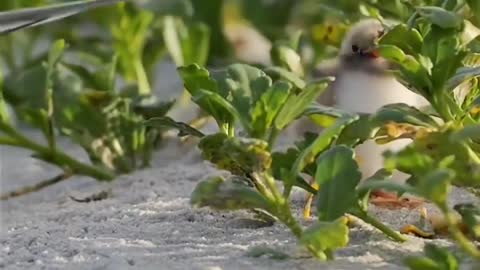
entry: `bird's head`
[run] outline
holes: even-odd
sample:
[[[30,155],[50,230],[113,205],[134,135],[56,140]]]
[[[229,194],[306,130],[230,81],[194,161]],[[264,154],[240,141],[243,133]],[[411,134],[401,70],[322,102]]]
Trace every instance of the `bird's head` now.
[[[378,20],[374,19],[366,19],[359,22],[352,26],[350,30],[345,37],[340,50],[340,56],[353,57],[357,56],[360,57],[365,58],[365,57],[374,59],[379,57],[379,56],[376,50],[377,44],[378,39],[384,34],[384,28],[382,24]]]

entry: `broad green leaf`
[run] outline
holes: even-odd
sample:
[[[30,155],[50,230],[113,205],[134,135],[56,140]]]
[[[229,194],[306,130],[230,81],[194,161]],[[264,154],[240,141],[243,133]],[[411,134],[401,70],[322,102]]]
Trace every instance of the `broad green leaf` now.
[[[261,209],[268,211],[274,206],[254,189],[243,182],[239,180],[235,179],[224,180],[222,177],[215,177],[202,182],[197,185],[191,196],[190,202],[193,207],[210,207],[214,209],[221,210],[256,209],[254,208]]]
[[[303,78],[304,74],[303,67],[302,63],[301,58],[294,49],[291,48],[282,44],[276,43],[271,50],[271,56],[273,63],[274,61],[275,66],[279,66],[285,68],[291,72]]]
[[[325,91],[331,81],[330,79],[323,79],[323,80],[310,84],[298,94],[294,94],[289,97],[280,111],[275,121],[275,125],[278,130],[282,130],[296,119],[302,115],[308,107],[310,105]]]
[[[318,157],[315,178],[316,183],[321,187],[317,194],[317,206],[319,219],[323,221],[332,221],[344,215],[350,209],[356,205],[357,201],[357,196],[355,190],[362,176],[358,166],[354,158],[354,153],[352,149],[341,145],[332,148],[323,153]],[[340,200],[337,198],[343,198]]]
[[[226,122],[229,123],[233,123],[234,120],[241,121],[248,130],[250,125],[243,116],[234,106],[221,96],[215,92],[200,90],[197,95],[193,97],[194,101],[199,104],[207,103],[209,104],[218,111],[222,111],[227,114],[220,117],[220,115],[217,116],[218,118],[215,117],[217,114],[214,115],[214,119],[223,118],[232,119],[232,122]]]
[[[410,185],[397,183],[393,181],[389,180],[379,180],[375,181],[365,181],[360,184],[357,189],[357,193],[363,194],[376,190],[382,190],[394,192],[399,193],[416,193],[416,189]]]
[[[252,119],[252,130],[251,132],[254,137],[262,138],[270,127],[271,127],[279,112],[281,110],[290,94],[291,90],[291,85],[285,82],[280,81],[273,84],[260,98],[256,103],[251,113]]]
[[[340,110],[333,107],[329,107],[315,102],[315,103],[307,107],[303,114],[303,115],[307,116],[314,122],[318,125],[322,127],[327,127],[333,125],[337,119],[343,116],[350,115],[350,113],[345,111]]]
[[[466,0],[466,1],[470,7],[474,15],[479,22],[480,20],[480,2],[476,0]]]
[[[178,70],[184,82],[185,88],[189,91],[192,96],[195,96],[200,89],[206,90],[214,92],[218,92],[218,86],[215,80],[212,79],[208,70],[196,64],[192,64],[184,67],[179,67]]]
[[[289,171],[300,153],[300,149],[290,148],[285,152],[276,152],[272,153],[272,174],[276,179],[281,180],[287,179]],[[299,175],[295,181],[294,180],[294,185],[303,189],[310,193],[315,194],[318,192]],[[309,175],[314,175],[314,169],[311,169],[311,172],[309,172]]]
[[[399,24],[392,29],[387,32],[380,40],[380,44],[387,44],[394,45],[400,49],[405,53],[411,55],[416,55],[421,51],[423,39],[421,35],[417,30],[413,28],[409,28],[403,24]]]
[[[309,164],[314,163],[317,156],[328,148],[332,143],[339,135],[346,126],[351,123],[358,119],[357,116],[345,116],[339,119],[338,119],[336,123],[322,131],[320,135],[306,148],[303,150],[293,164],[287,177],[285,181],[286,188],[293,186],[298,176]]]
[[[261,70],[252,66],[244,64],[233,64],[228,67],[226,74],[223,74],[223,77],[218,79],[219,85],[229,98],[232,104],[242,115],[245,119],[249,119],[250,111],[254,105],[267,90],[272,86],[272,80]]]
[[[458,204],[454,206],[454,208],[462,217],[463,223],[467,225],[469,229],[469,230],[476,238],[480,237],[480,209],[476,206],[472,204],[468,203],[463,203],[465,204]]]
[[[459,69],[458,69],[455,75],[448,80],[447,83],[447,88],[448,90],[452,90],[459,86],[461,84],[473,78],[477,78],[480,77],[480,67],[463,67]]]
[[[307,85],[304,80],[303,80],[296,74],[283,68],[279,67],[270,67],[265,69],[266,73],[273,77],[278,77],[282,79],[286,80],[291,83],[297,88],[300,89],[304,89]]]
[[[407,56],[399,47],[392,45],[380,45],[378,49],[379,53],[384,57],[397,63],[404,63]]]
[[[425,257],[416,256],[412,256],[408,257],[405,261],[408,267],[413,270],[456,270],[460,269],[459,262],[458,258],[451,252],[447,249],[443,247],[438,247],[431,243],[427,243],[424,248]]]
[[[163,116],[165,117],[155,117],[145,121],[145,125],[147,126],[159,128],[174,128],[179,130],[179,132],[178,136],[181,137],[190,135],[193,136],[201,138],[205,136],[202,132],[192,127],[185,123],[175,121],[169,117]]]
[[[226,134],[218,133],[217,134],[209,135],[202,138],[198,146],[201,151],[204,158],[214,164],[221,169],[227,170],[236,175],[244,175],[247,173],[262,172],[270,168],[272,162],[270,153],[268,150],[268,144],[264,141],[255,139],[237,138],[228,137]]]
[[[132,105],[134,112],[140,115],[145,119],[148,119],[156,117],[164,117],[172,108],[175,104],[175,100],[163,101],[159,100],[156,96],[139,96],[132,101]]]
[[[201,23],[187,25],[182,21],[175,17],[169,16],[165,16],[163,20],[163,35],[165,44],[172,58],[177,66],[185,66],[196,63],[202,66],[206,64],[208,57],[209,49],[210,33],[208,27]]]
[[[422,7],[418,7],[417,10],[421,16],[427,19],[433,24],[445,29],[454,28],[459,28],[462,24],[462,18],[453,12],[451,12],[439,7],[429,6],[424,6]]]
[[[339,136],[336,143],[339,144],[344,144],[349,146],[354,147],[373,137],[376,129],[376,127],[372,121],[370,114],[362,114],[364,115],[359,115],[357,120],[353,122],[346,126]]]
[[[394,104],[387,105],[378,110],[372,117],[372,121],[377,124],[381,125],[390,122],[409,124],[427,127],[434,127],[439,126],[433,118],[414,107],[402,103],[398,103]]]
[[[470,139],[471,140],[476,140],[480,139],[480,125],[469,125],[471,126],[467,126],[460,130],[456,131],[455,132],[451,134],[450,140],[453,142],[462,142]]]
[[[224,124],[234,125],[235,117],[232,113],[232,107],[230,104],[226,109],[222,104],[229,103],[225,100],[222,100],[218,93],[220,92],[216,81],[210,78],[210,73],[205,69],[196,64],[193,64],[188,66],[177,68],[184,82],[185,87],[192,96],[194,100],[200,107],[202,109],[211,115],[221,127]],[[209,96],[204,93],[208,91],[213,94]]]
[[[431,84],[429,73],[426,67],[421,64],[414,56],[406,54],[398,46],[384,43],[384,44],[379,46],[379,51],[382,56],[394,63],[398,66],[399,70],[399,78],[408,88],[413,89],[424,96],[428,95],[432,87],[432,82]]]
[[[301,238],[301,242],[306,246],[310,247],[310,250],[313,250],[317,253],[315,254],[319,259],[324,260],[333,255],[332,253],[337,249],[347,246],[349,239],[349,230],[347,224],[347,218],[341,217],[337,219],[329,222],[318,222],[305,230]]]
[[[419,180],[416,186],[417,193],[421,195],[425,198],[437,204],[437,205],[446,206],[446,204],[450,188],[450,184],[455,174],[450,170],[438,169],[426,175]]]

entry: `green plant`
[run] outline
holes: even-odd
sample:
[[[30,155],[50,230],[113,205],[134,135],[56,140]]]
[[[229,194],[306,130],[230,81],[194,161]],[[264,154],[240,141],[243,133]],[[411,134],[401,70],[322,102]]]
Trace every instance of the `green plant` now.
[[[4,99],[1,100],[0,137],[0,144],[24,148],[33,152],[34,157],[57,166],[64,171],[61,178],[65,179],[74,174],[86,175],[102,181],[112,180],[118,174],[129,172],[139,167],[148,166],[150,159],[150,155],[159,136],[159,131],[145,128],[142,124],[145,118],[165,115],[174,102],[158,102],[152,97],[145,97],[118,90],[115,81],[117,77],[117,57],[113,57],[111,61],[102,64],[95,62],[94,68],[63,59],[66,47],[64,40],[58,40],[52,47],[45,62],[34,65],[23,71],[5,78],[2,91],[15,106],[16,115],[26,123],[40,130],[44,135],[46,146],[31,139],[14,128],[6,113]],[[79,161],[61,150],[57,145],[57,136],[66,136],[84,149],[89,156],[92,165]],[[10,195],[18,195],[17,191]]]
[[[361,177],[351,148],[341,145],[332,146],[343,129],[359,117],[344,113],[332,126],[324,130],[318,137],[310,138],[285,152],[273,152],[278,135],[297,119],[305,114],[316,115],[315,109],[310,108],[311,101],[316,99],[328,86],[331,79],[327,78],[306,84],[301,77],[281,67],[272,67],[262,70],[248,65],[234,64],[223,70],[211,72],[194,64],[178,69],[186,88],[192,96],[193,101],[216,120],[220,133],[206,135],[185,124],[174,121],[168,117],[152,118],[146,122],[146,126],[178,128],[181,136],[192,135],[200,138],[199,147],[205,159],[211,162],[221,169],[229,171],[232,175],[228,178],[214,177],[199,184],[192,194],[191,203],[199,208],[207,206],[222,210],[251,209],[264,212],[285,224],[300,241],[317,257],[321,259],[332,258],[334,250],[344,246],[348,243],[347,213],[354,215],[373,225],[395,240],[403,242],[404,238],[368,214],[366,200],[368,193],[356,192]],[[289,198],[292,187],[296,186],[317,193],[300,174],[311,172],[317,182],[323,187],[318,194],[319,223],[305,230],[301,227],[292,213]],[[337,197],[348,198],[341,203],[332,199]],[[283,191],[279,188],[277,180],[283,185]],[[334,163],[338,170],[330,171]]]

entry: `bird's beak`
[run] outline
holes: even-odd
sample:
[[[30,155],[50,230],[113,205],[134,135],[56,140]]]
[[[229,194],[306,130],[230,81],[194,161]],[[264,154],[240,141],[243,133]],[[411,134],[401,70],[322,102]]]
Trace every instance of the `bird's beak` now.
[[[377,46],[374,46],[368,49],[363,51],[363,54],[367,56],[372,58],[376,58],[380,57],[380,54]]]

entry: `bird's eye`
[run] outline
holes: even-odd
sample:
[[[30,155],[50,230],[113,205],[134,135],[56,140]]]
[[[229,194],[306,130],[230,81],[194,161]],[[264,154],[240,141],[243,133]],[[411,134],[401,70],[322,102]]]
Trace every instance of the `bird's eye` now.
[[[385,33],[384,30],[380,30],[379,32],[378,30],[378,37],[382,37]]]
[[[356,45],[352,45],[352,51],[355,53],[359,51],[359,47]]]

